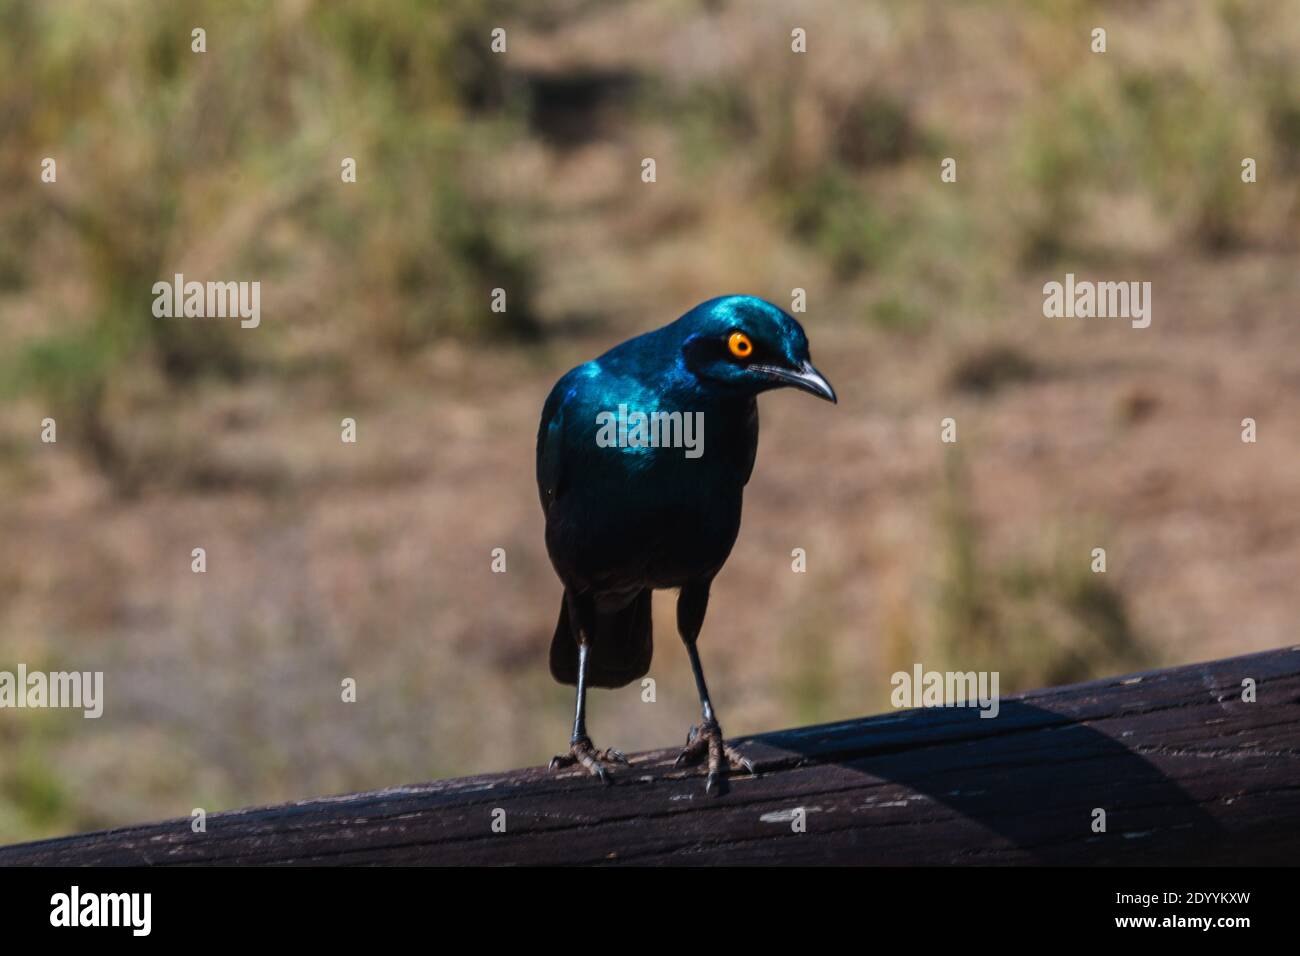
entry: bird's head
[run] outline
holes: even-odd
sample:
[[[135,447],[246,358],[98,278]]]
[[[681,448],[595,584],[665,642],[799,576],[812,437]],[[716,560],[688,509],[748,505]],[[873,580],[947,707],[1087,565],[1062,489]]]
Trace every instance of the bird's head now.
[[[774,304],[752,296],[734,295],[709,300],[692,309],[679,320],[687,334],[682,347],[686,366],[697,378],[752,395],[778,387],[795,387],[836,404],[837,399],[832,386],[810,361],[807,337],[799,322]]]

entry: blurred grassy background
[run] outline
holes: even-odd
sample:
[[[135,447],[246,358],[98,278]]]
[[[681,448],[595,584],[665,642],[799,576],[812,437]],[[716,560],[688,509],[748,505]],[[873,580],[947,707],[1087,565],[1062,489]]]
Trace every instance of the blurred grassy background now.
[[[763,443],[738,547],[716,586],[702,649],[725,729],[733,735],[883,709],[897,668],[999,669],[1003,692],[1292,642],[1300,488],[1297,214],[1300,210],[1300,4],[1289,2],[964,4],[725,0],[379,3],[0,0],[0,666],[106,671],[106,716],[90,722],[63,712],[0,712],[0,841],[544,761],[566,742],[571,692],[550,682],[545,656],[561,593],[545,556],[531,468],[537,416],[550,384],[567,368],[718,293],[748,291],[784,304],[802,287],[814,357],[842,394],[835,410],[786,394],[763,400]],[[677,743],[698,710],[667,595],[658,596],[657,703],[631,689],[592,698],[596,745],[631,749]],[[1154,325],[1043,319],[1041,285],[1065,274],[1154,283]],[[173,275],[262,282],[262,324],[152,318],[152,283]],[[1259,445],[1239,442],[1240,419],[1260,420]],[[939,420],[958,420],[958,445],[938,444]],[[42,417],[58,419],[58,444],[38,442]],[[488,51],[492,27],[508,29],[508,54]],[[358,444],[339,443],[341,418],[358,420]],[[1108,29],[1108,53],[1089,52],[1092,27]],[[808,54],[790,53],[791,28],[808,30]],[[358,679],[358,703],[340,703],[340,680]],[[940,184],[939,162],[957,158],[958,182]],[[208,573],[191,573],[190,550],[207,548]],[[58,183],[40,183],[43,157],[58,160]],[[494,547],[507,549],[508,574],[489,572]],[[1097,546],[1109,551],[1105,576],[1088,571]],[[1245,156],[1258,161],[1259,183],[1240,182]],[[342,158],[357,159],[358,182],[340,182]],[[207,53],[190,52],[190,30],[207,30]],[[807,549],[808,573],[790,572],[794,547]],[[489,310],[492,288],[508,290],[508,311]],[[658,182],[640,182],[645,156],[657,159]]]

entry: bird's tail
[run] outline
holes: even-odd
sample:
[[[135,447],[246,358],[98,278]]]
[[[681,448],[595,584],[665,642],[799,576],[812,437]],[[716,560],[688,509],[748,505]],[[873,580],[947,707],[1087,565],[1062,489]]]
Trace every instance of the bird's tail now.
[[[623,686],[645,675],[649,670],[653,651],[650,589],[643,589],[621,610],[597,614],[588,657],[587,686],[614,688]],[[578,649],[570,623],[567,595],[562,600],[559,617],[550,650],[550,669],[554,678],[561,683],[573,685],[577,683]]]

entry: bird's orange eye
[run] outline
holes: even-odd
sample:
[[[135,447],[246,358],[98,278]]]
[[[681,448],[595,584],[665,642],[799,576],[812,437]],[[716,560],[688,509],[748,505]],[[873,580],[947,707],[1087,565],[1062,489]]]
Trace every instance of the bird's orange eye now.
[[[753,350],[753,345],[749,337],[742,332],[736,331],[731,334],[728,339],[728,347],[732,355],[739,358],[746,358],[750,356]]]

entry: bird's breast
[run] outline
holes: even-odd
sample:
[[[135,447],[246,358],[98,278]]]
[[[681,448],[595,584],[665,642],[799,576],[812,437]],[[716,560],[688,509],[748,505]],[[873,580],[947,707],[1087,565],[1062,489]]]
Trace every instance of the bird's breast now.
[[[667,588],[714,574],[726,560],[739,532],[743,489],[738,482],[709,480],[703,470],[661,464],[624,471],[618,484],[603,484],[600,489],[584,486],[581,480],[554,502],[547,517],[547,546],[562,577],[570,577],[597,589],[632,585]]]
[[[608,590],[630,587],[673,587],[714,574],[727,559],[740,527],[743,489],[752,465],[757,433],[751,403],[720,402],[704,395],[620,388],[583,393],[579,402],[565,408],[560,490],[547,507],[547,545],[553,562],[566,584]]]

